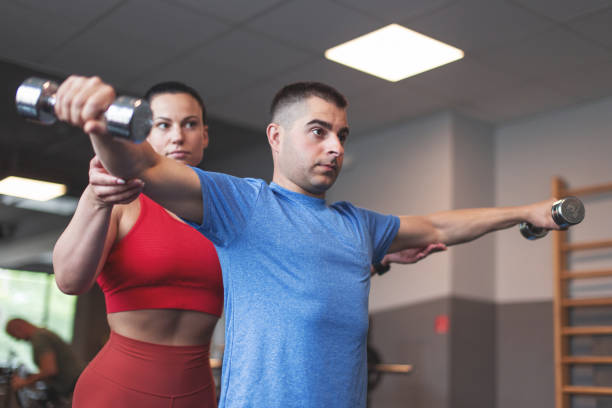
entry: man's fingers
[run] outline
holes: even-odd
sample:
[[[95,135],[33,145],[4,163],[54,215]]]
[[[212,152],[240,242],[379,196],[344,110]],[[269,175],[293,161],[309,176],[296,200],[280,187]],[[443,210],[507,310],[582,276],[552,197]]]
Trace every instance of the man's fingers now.
[[[69,95],[71,95],[79,80],[79,77],[75,76],[69,76],[64,82],[60,84],[56,93],[55,113],[58,119],[64,121],[68,120],[70,112],[70,99]]]
[[[105,84],[97,77],[87,79],[87,85],[91,91],[88,93],[88,97],[82,107],[82,110],[80,111],[81,119],[84,122],[94,119],[100,119],[116,97],[114,89],[109,85]]]
[[[83,131],[88,134],[101,135],[105,135],[107,132],[106,124],[103,120],[99,120],[91,119],[93,120],[88,120],[83,127]]]

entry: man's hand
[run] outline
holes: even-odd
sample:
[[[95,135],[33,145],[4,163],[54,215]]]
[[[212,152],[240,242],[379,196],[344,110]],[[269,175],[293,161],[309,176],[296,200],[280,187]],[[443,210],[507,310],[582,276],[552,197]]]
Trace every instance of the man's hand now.
[[[552,207],[556,200],[557,199],[550,199],[539,202],[526,206],[527,210],[526,219],[525,221],[528,222],[537,227],[544,228],[550,230],[558,230],[561,228],[554,221],[552,217]]]
[[[89,184],[96,202],[99,207],[110,207],[116,204],[126,204],[136,199],[143,190],[144,186],[144,182],[139,179],[133,179],[126,181],[120,178],[110,175],[106,170],[97,156],[90,161],[89,178]]]
[[[426,257],[432,253],[443,251],[447,249],[446,245],[439,243],[431,244],[423,248],[410,248],[397,252],[386,255],[380,263],[380,267],[384,272],[377,271],[375,267],[371,265],[371,273],[373,274],[377,273],[381,274],[389,270],[390,263],[407,264],[412,264],[417,262]]]
[[[106,134],[106,126],[103,119],[103,114],[113,102],[116,97],[114,89],[109,85],[105,83],[98,77],[87,78],[73,75],[64,81],[57,90],[55,109],[56,116],[60,120],[81,128],[87,133]]]

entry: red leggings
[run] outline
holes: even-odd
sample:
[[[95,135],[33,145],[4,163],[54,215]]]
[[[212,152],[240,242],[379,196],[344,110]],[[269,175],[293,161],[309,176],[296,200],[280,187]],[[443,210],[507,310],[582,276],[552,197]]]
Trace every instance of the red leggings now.
[[[72,407],[77,408],[137,408],[141,407],[154,408],[216,408],[215,388],[209,361],[209,346],[170,346],[147,343],[124,337],[111,331],[110,339],[103,348],[82,373],[76,385]]]

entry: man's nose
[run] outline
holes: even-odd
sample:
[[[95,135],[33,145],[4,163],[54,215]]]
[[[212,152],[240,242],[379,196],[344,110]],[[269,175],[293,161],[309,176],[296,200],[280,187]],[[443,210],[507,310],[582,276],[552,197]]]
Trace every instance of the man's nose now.
[[[344,153],[344,148],[342,143],[337,135],[333,135],[328,138],[328,152],[337,156],[342,156]]]

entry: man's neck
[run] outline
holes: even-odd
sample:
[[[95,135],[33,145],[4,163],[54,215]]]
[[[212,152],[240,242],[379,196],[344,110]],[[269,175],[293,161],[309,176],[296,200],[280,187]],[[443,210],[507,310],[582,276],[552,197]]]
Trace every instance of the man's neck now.
[[[304,189],[287,178],[281,175],[275,171],[273,177],[272,181],[278,185],[290,191],[316,198],[325,199],[325,193],[319,194],[315,194],[308,191]]]

